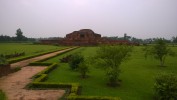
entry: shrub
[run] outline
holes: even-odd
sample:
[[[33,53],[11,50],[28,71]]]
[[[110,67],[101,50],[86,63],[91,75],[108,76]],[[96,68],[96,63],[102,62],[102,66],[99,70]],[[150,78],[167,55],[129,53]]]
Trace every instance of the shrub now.
[[[5,94],[1,89],[0,91],[0,100],[7,100],[7,98]]]
[[[84,57],[81,55],[77,53],[76,53],[71,56],[71,60],[69,61],[69,65],[72,70],[76,70],[79,66],[80,63],[84,61]]]
[[[155,78],[155,83],[154,87],[155,91],[155,96],[157,100],[177,100],[177,76],[171,73],[170,74],[164,73],[159,75]]]
[[[18,71],[21,70],[21,67],[14,67],[16,68],[12,68],[11,71],[13,73]]]
[[[7,59],[2,56],[0,56],[0,66],[8,65],[9,64],[7,60]]]
[[[66,55],[68,56],[64,57],[61,59],[60,60],[61,63],[67,63],[71,60],[71,56],[73,55]]]

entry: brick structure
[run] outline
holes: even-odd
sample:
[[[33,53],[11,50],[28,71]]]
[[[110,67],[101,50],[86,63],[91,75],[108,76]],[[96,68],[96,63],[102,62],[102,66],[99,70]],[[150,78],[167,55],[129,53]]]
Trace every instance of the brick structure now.
[[[101,40],[101,35],[99,34],[94,33],[92,30],[88,29],[83,29],[79,31],[75,31],[69,34],[68,33],[64,39],[63,38],[62,44],[65,45],[74,45],[81,46],[79,45],[83,46],[96,45],[98,45],[100,40]]]
[[[42,40],[40,41],[44,44],[56,44],[56,43],[61,45],[76,46],[92,46],[100,44],[111,44],[109,45],[118,44],[126,44],[131,45],[133,44],[126,40],[110,40],[106,38],[102,38],[100,34],[94,33],[92,30],[88,29],[83,29],[81,30],[72,32],[72,33],[67,34],[65,38],[56,40]]]

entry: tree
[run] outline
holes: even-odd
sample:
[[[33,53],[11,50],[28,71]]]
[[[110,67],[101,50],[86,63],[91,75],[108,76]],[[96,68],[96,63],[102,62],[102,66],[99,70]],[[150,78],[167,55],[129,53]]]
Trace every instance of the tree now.
[[[125,61],[130,55],[130,53],[132,49],[132,47],[127,45],[121,45],[117,46],[101,46],[97,51],[96,57],[95,55],[96,62],[101,68],[105,69],[106,75],[107,76],[109,81],[108,84],[108,85],[112,86],[116,86],[119,85],[120,81],[119,79],[119,75],[121,71],[119,65],[120,67],[121,63]]]
[[[85,61],[84,61],[80,63],[78,69],[79,74],[80,73],[82,78],[86,78],[87,73],[89,72],[89,68]]]
[[[172,56],[174,56],[176,54],[169,48],[168,47],[164,40],[163,39],[159,39],[155,42],[157,43],[151,47],[148,48],[148,47],[144,49],[145,51],[145,57],[147,57],[149,55],[153,56],[154,58],[160,61],[160,66],[164,66],[165,60],[167,55]]]
[[[23,37],[23,33],[20,28],[18,29],[17,29],[16,33],[16,37],[18,41],[26,40],[27,39],[24,35]]]
[[[177,43],[177,35],[176,37],[172,37],[172,41],[173,43]]]

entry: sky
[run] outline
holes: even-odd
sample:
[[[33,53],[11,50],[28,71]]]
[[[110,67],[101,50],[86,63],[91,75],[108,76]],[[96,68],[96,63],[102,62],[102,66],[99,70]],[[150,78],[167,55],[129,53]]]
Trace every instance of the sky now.
[[[100,34],[103,36],[114,36],[123,37],[124,33],[130,36],[143,39],[150,38],[162,37],[170,40],[172,36],[177,36],[177,0],[0,0],[0,35],[15,36],[16,31],[19,27],[27,38],[28,37],[38,38],[41,37],[65,37],[66,34],[82,29],[92,29],[96,33]]]

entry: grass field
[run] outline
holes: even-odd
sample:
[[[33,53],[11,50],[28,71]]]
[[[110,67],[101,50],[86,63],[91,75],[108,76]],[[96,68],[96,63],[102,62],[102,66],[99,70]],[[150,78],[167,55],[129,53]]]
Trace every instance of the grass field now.
[[[60,49],[65,48],[61,46],[44,45],[35,45],[28,43],[0,43],[0,49],[1,47],[0,52],[0,54],[12,54],[16,52],[19,53],[25,52],[25,56],[27,56],[40,53],[48,51]]]
[[[167,57],[165,65],[168,67],[159,67],[159,62],[152,58],[145,59],[143,51],[141,46],[138,47],[134,47],[131,58],[126,62],[124,62],[121,66],[121,68],[122,72],[120,77],[122,81],[120,87],[113,88],[106,86],[107,79],[105,77],[104,71],[100,69],[98,69],[94,67],[90,67],[90,69],[89,78],[85,79],[80,78],[78,73],[70,70],[68,64],[64,63],[60,63],[58,68],[51,72],[48,77],[47,82],[53,82],[80,83],[82,87],[82,95],[93,96],[117,96],[123,99],[124,100],[151,100],[153,97],[153,92],[154,76],[162,72],[172,72],[177,73],[177,57],[171,58],[173,57]],[[71,53],[80,51],[85,57],[93,56],[96,53],[97,47],[83,47],[78,49],[77,49],[67,53],[51,59],[50,59],[45,62],[58,62],[59,64],[59,59]],[[173,51],[177,52],[177,47],[172,47]]]

